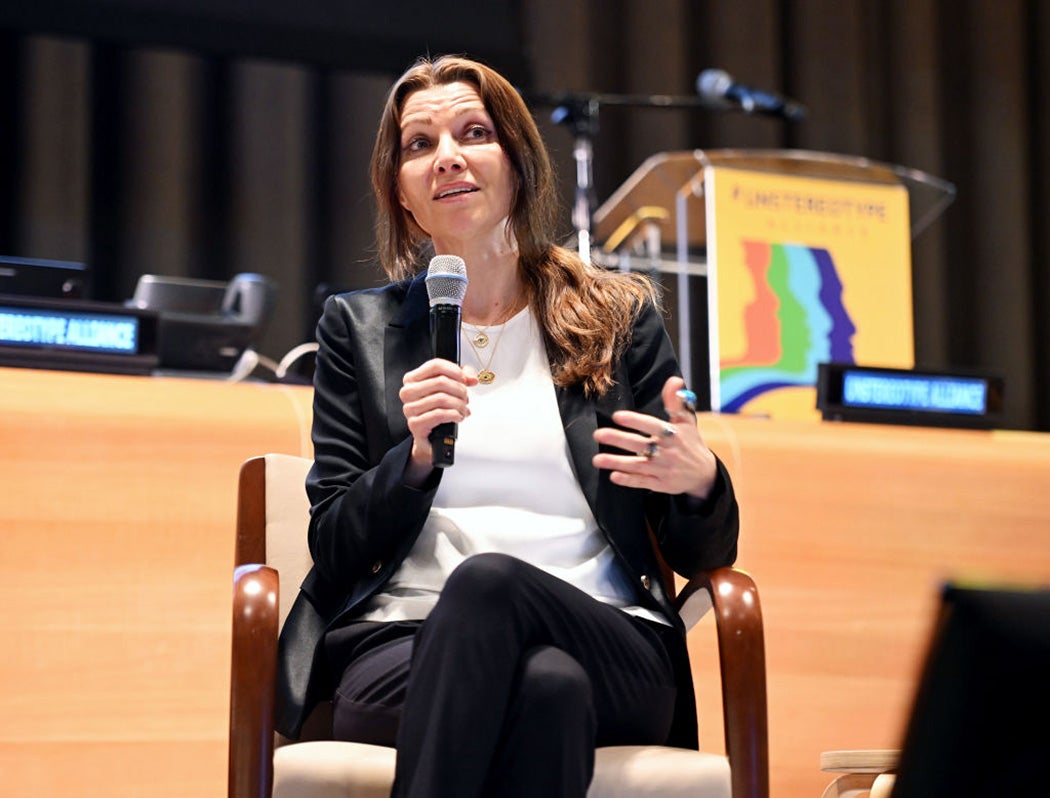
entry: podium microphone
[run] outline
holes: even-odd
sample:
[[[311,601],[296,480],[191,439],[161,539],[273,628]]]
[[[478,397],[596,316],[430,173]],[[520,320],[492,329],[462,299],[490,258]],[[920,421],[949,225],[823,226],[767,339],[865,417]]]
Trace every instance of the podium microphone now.
[[[458,365],[460,361],[460,342],[461,308],[468,284],[464,259],[453,255],[437,255],[431,259],[425,281],[429,299],[431,339],[434,357],[449,360]],[[434,428],[429,437],[432,447],[432,463],[434,467],[443,468],[453,464],[457,425],[450,422],[441,424]]]
[[[706,69],[696,79],[696,93],[712,107],[725,109],[737,108],[748,114],[762,114],[781,118],[791,121],[800,121],[806,117],[807,110],[804,105],[788,98],[772,93],[738,84],[728,73],[720,69]]]

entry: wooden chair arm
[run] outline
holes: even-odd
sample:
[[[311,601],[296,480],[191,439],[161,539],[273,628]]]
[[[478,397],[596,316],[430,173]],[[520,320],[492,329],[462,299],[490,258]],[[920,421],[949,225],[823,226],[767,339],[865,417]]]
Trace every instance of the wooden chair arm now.
[[[275,691],[279,612],[278,596],[279,580],[277,571],[264,565],[248,564],[236,568],[234,574],[231,680],[228,798],[271,798],[273,779]]]
[[[732,798],[769,798],[768,729],[763,621],[757,588],[749,575],[737,569],[726,567],[698,574],[682,589],[677,598],[679,608],[695,593],[702,590],[708,593],[715,616],[721,674],[726,750],[732,770]]]

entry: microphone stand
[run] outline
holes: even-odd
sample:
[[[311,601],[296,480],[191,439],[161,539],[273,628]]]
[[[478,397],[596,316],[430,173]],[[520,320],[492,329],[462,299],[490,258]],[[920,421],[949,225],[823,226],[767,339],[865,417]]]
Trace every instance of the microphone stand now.
[[[555,107],[550,119],[555,123],[569,127],[574,135],[573,155],[576,167],[576,184],[572,220],[576,235],[579,255],[586,262],[591,263],[591,243],[592,221],[595,202],[593,184],[593,141],[599,130],[599,110],[602,105],[653,108],[694,109],[711,109],[711,103],[699,97],[667,95],[644,95],[591,93],[522,94],[527,103]]]
[[[570,126],[574,136],[573,153],[576,165],[576,188],[572,220],[575,228],[579,255],[587,263],[591,263],[591,233],[594,208],[593,187],[593,140],[598,131],[598,116],[601,105],[611,106],[721,111],[732,110],[731,105],[698,95],[652,95],[584,93],[532,94],[521,92],[523,99],[529,104],[555,107],[550,119],[555,123]],[[692,383],[691,331],[688,274],[683,268],[678,271],[678,319],[680,348],[679,355],[687,385]],[[683,218],[678,219],[678,253],[680,264],[687,261],[687,245]],[[679,209],[679,217],[684,215]]]
[[[574,134],[573,153],[576,169],[575,199],[572,211],[572,220],[576,235],[579,254],[586,264],[591,262],[590,249],[593,211],[595,202],[593,186],[593,141],[599,130],[598,118],[599,104],[591,96],[575,95],[558,102],[551,116],[552,122],[570,127]]]

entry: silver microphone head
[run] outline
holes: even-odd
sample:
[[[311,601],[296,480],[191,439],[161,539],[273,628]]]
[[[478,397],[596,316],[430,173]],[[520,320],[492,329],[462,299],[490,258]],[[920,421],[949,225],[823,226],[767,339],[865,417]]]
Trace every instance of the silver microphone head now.
[[[733,82],[732,78],[726,71],[719,69],[705,69],[698,77],[696,81],[696,91],[703,100],[715,105],[727,105],[726,96]]]
[[[431,307],[440,304],[449,304],[461,306],[466,292],[468,283],[465,262],[461,257],[453,255],[437,255],[431,259],[425,281]]]

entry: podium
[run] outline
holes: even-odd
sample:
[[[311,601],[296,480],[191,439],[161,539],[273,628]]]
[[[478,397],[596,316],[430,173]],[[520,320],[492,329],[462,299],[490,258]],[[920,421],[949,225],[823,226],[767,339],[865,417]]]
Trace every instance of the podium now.
[[[816,361],[833,359],[898,367],[912,367],[910,242],[933,222],[955,198],[955,187],[949,182],[917,170],[851,156],[799,150],[751,150],[721,149],[659,153],[648,158],[594,214],[595,260],[613,269],[646,271],[674,283],[676,310],[673,320],[684,377],[712,410],[798,417],[815,415]]]

